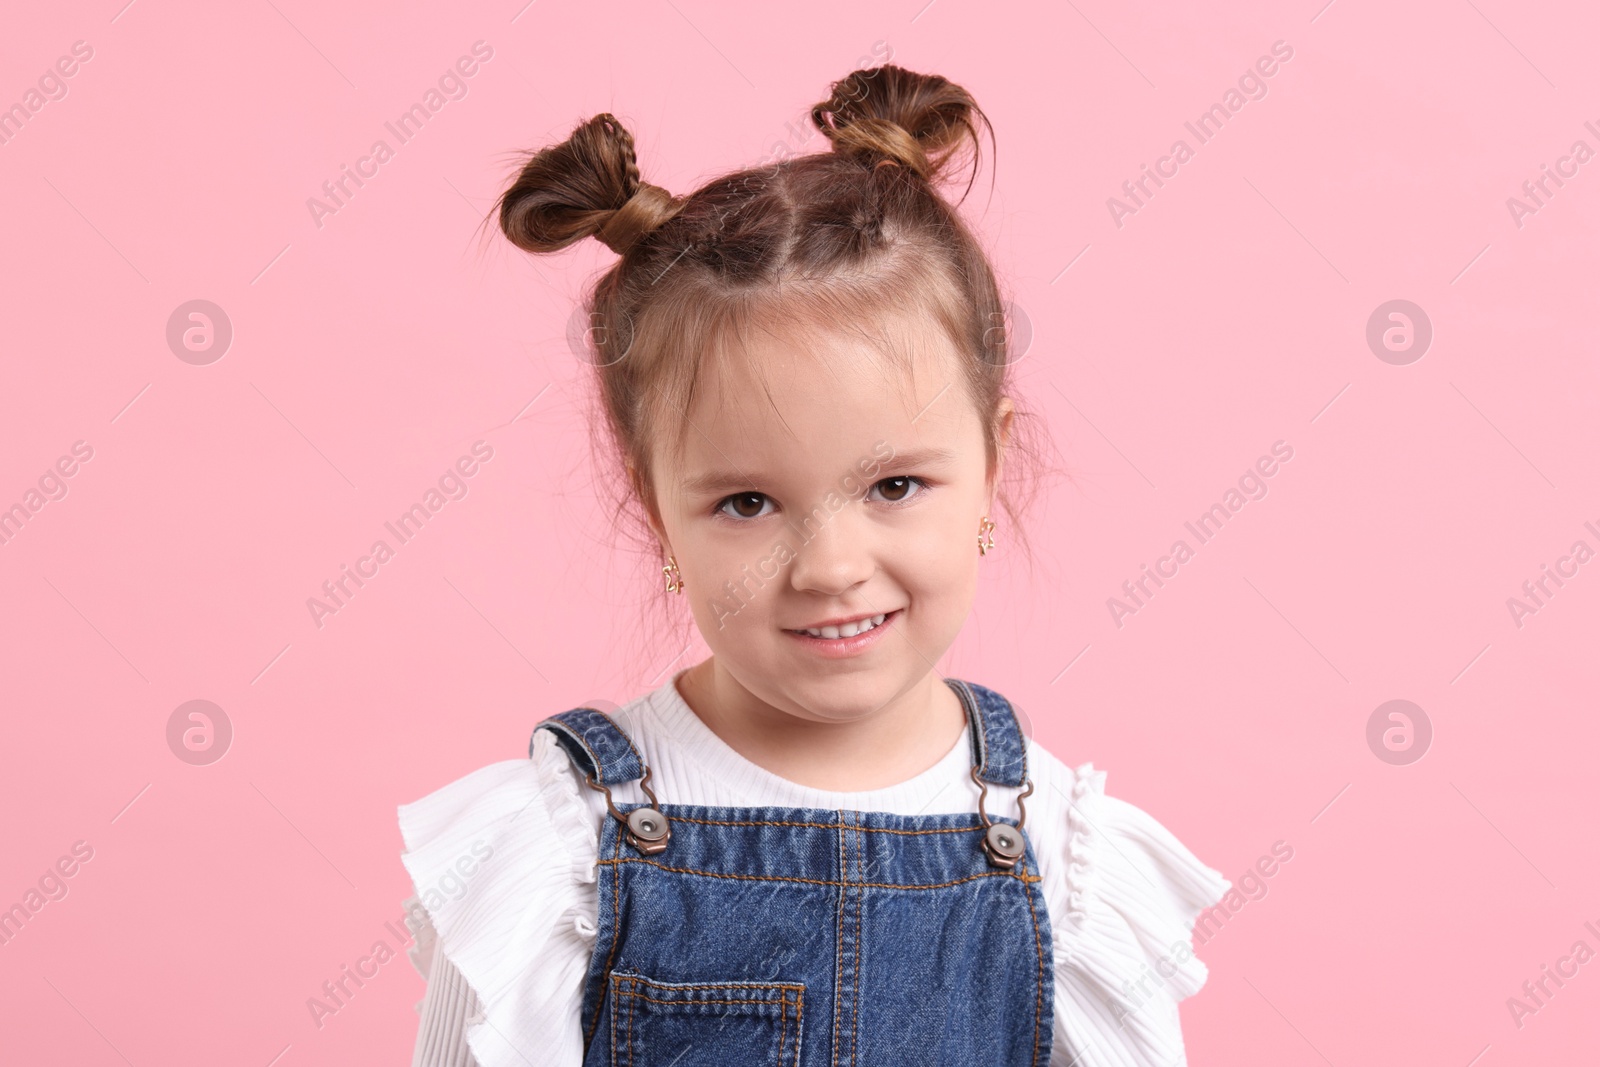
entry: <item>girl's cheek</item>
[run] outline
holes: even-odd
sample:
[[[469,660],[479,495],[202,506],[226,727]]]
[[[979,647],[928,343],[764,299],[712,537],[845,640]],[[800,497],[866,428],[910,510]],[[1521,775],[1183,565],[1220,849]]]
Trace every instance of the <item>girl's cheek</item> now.
[[[966,541],[952,533],[958,521],[954,516],[941,517],[939,522],[917,531],[894,546],[893,555],[907,564],[928,568],[948,567],[965,556]],[[970,545],[973,555],[977,554],[977,529],[974,523]]]

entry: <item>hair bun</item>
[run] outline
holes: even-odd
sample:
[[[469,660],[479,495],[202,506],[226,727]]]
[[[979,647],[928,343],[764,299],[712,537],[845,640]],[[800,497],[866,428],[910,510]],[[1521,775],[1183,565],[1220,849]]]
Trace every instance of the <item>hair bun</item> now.
[[[510,187],[499,197],[498,212],[502,231],[517,246],[531,252],[554,252],[592,235],[618,254],[626,254],[640,239],[676,215],[684,202],[663,188],[640,180],[632,134],[611,114],[603,112],[578,125],[565,142],[533,152]]]
[[[860,158],[874,167],[887,161],[903,166],[930,182],[939,178],[951,158],[968,138],[978,148],[977,121],[987,125],[987,119],[966,90],[941,76],[920,74],[894,65],[859,69],[832,84],[830,98],[813,106],[811,120],[830,141],[835,152]]]

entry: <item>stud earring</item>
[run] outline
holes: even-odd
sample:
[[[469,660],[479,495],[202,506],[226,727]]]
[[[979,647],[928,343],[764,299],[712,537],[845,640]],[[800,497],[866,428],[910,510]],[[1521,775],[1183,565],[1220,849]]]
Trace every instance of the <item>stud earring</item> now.
[[[669,556],[667,565],[663,566],[662,570],[665,576],[665,587],[667,592],[681,593],[684,584],[674,557]]]
[[[994,548],[994,542],[990,532],[995,528],[995,524],[985,516],[980,523],[980,529],[978,540],[980,555],[986,555],[988,550]]]

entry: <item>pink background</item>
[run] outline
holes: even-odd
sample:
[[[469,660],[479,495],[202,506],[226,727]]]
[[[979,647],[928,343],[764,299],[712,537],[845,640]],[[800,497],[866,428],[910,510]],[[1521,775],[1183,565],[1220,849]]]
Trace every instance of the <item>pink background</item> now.
[[[818,151],[793,122],[882,41],[896,63],[959,81],[994,119],[1000,159],[966,201],[1035,332],[1020,382],[1070,467],[1029,520],[1043,564],[1030,575],[1003,522],[973,617],[940,671],[995,686],[1023,706],[1054,753],[1109,770],[1108,791],[1150,810],[1205,861],[1235,879],[1281,839],[1295,854],[1200,952],[1213,977],[1182,1010],[1193,1064],[1500,1064],[1572,1061],[1600,1038],[1600,962],[1590,962],[1519,1029],[1505,1002],[1600,924],[1595,644],[1600,562],[1591,561],[1519,628],[1505,602],[1600,523],[1594,323],[1600,160],[1589,162],[1519,228],[1505,202],[1600,124],[1595,13],[1585,4],[1240,2],[1161,14],[1103,0],[1002,9],[954,1],[751,7],[726,3],[208,4],[115,1],[15,7],[0,42],[0,105],[18,101],[80,39],[94,54],[0,151],[6,352],[0,402],[0,507],[16,503],[80,439],[94,454],[0,551],[0,691],[4,714],[0,904],[16,903],[77,840],[94,855],[0,952],[1,1059],[22,1064],[408,1063],[424,984],[399,956],[319,1029],[305,1002],[385,933],[408,892],[394,808],[488,762],[522,756],[536,720],[594,697],[624,702],[701,655],[652,613],[654,561],[616,550],[592,489],[579,403],[587,383],[564,335],[583,282],[612,259],[597,243],[537,262],[474,232],[520,150],[563,138],[577,120],[612,109],[637,133],[644,177],[677,192],[774,150]],[[306,601],[481,438],[494,459],[336,615],[314,625]],[[1295,456],[1138,614],[1115,626],[1105,603],[1281,439]],[[480,39],[494,57],[320,229],[305,204]],[[1120,229],[1105,204],[1280,39],[1294,57]],[[1424,759],[1392,766],[1367,747],[1367,718],[1392,698],[1419,704],[1435,731]],[[1367,317],[1393,298],[1421,305],[1435,333],[1421,360],[1393,366],[1366,345]],[[224,759],[194,767],[168,749],[168,717],[195,698],[221,706],[235,732]],[[194,366],[167,347],[167,318],[193,298],[224,308],[235,334],[223,359]]]

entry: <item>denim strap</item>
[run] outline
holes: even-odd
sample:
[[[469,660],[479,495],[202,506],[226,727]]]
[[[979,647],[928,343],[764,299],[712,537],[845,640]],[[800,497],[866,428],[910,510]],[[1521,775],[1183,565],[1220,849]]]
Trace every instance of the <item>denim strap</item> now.
[[[549,729],[572,760],[585,775],[593,777],[597,783],[607,786],[640,779],[645,775],[644,760],[627,735],[605,714],[592,708],[580,707],[550,716],[535,728],[534,735],[541,729]],[[533,741],[530,737],[529,753],[532,758]]]
[[[1026,740],[1011,704],[1000,694],[981,685],[947,677],[945,682],[956,692],[967,712],[971,733],[974,766],[980,779],[990,784],[1020,787],[1027,781]]]

